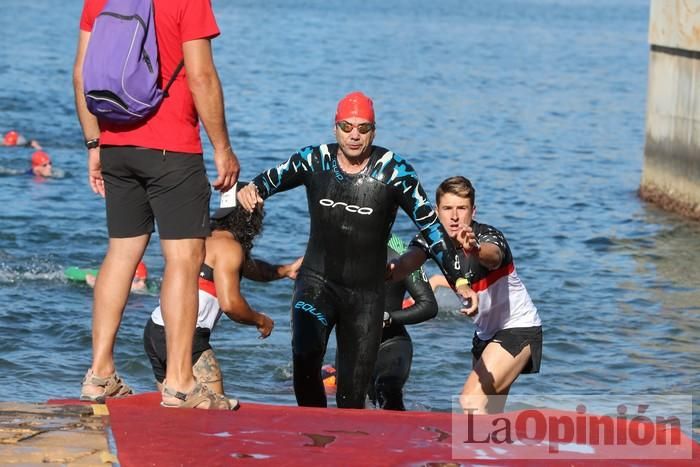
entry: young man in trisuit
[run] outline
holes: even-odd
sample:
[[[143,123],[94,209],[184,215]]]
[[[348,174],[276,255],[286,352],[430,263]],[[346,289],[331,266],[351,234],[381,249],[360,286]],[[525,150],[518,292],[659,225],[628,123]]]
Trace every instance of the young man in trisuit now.
[[[294,280],[302,258],[290,264],[274,266],[250,256],[254,238],[261,232],[263,223],[262,205],[250,213],[239,207],[222,208],[213,213],[211,223],[212,235],[206,239],[206,256],[200,271],[199,284],[199,308],[192,355],[193,371],[196,380],[218,395],[224,396],[223,378],[219,365],[209,342],[211,333],[222,314],[241,324],[256,326],[261,338],[267,338],[273,330],[274,322],[266,315],[251,308],[241,293],[240,282],[242,277],[258,281],[271,281],[287,277]],[[167,360],[164,324],[160,305],[153,312],[144,329],[144,347],[152,366],[158,389],[161,390],[167,367]],[[239,407],[236,399],[228,399],[233,409]]]
[[[338,104],[335,119],[335,135],[337,143],[306,147],[281,164],[260,174],[237,194],[240,204],[250,211],[270,195],[302,185],[306,187],[311,224],[308,245],[295,287],[292,305],[294,390],[299,405],[325,407],[327,402],[321,375],[321,368],[330,332],[336,326],[337,348],[337,406],[341,408],[364,408],[367,388],[374,368],[381,337],[385,284],[387,243],[398,208],[402,208],[418,227],[430,246],[430,252],[453,285],[463,276],[459,268],[463,253],[456,250],[440,224],[411,165],[403,158],[387,149],[372,145],[375,134],[375,117],[372,101],[359,91],[344,97]],[[463,285],[457,291],[466,298],[474,295],[470,288]],[[475,302],[466,309],[473,312]]]
[[[492,226],[475,221],[475,190],[470,181],[462,176],[445,179],[436,190],[436,201],[439,218],[456,247],[468,252],[468,271],[471,288],[479,295],[479,309],[474,319],[475,331],[472,343],[473,368],[464,385],[460,399],[463,410],[475,413],[495,413],[503,410],[510,387],[520,373],[538,373],[542,354],[542,329],[539,315],[524,285],[517,274],[510,248],[502,232]],[[421,238],[416,238],[396,266],[394,274],[398,277],[420,265],[427,259],[427,246]],[[443,277],[436,285],[449,285]]]
[[[93,191],[105,198],[109,246],[94,289],[92,334],[93,358],[82,384],[81,399],[102,402],[106,398],[126,395],[133,392],[116,373],[113,352],[117,334],[136,267],[144,252],[157,222],[165,266],[160,296],[167,336],[168,367],[161,400],[167,406],[230,409],[229,403],[195,381],[192,372],[192,344],[197,312],[197,279],[204,256],[204,240],[209,234],[209,203],[211,190],[203,161],[199,125],[201,121],[213,147],[217,178],[212,184],[214,188],[226,192],[238,179],[239,164],[229,139],[224,110],[222,89],[213,60],[210,40],[219,34],[210,0],[152,0],[161,77],[165,80],[174,75],[179,63],[184,62],[184,69],[176,75],[169,92],[152,116],[136,124],[126,126],[100,121],[88,110],[83,88],[83,66],[95,20],[106,4],[106,0],[84,0],[73,78],[77,111],[87,147],[88,180]]]

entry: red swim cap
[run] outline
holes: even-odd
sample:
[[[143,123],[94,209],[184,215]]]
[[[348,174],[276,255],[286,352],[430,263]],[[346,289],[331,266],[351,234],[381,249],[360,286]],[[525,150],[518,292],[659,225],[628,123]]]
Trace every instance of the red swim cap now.
[[[47,153],[43,151],[35,151],[32,155],[31,159],[31,163],[32,167],[40,166],[47,163],[51,163],[51,159]]]
[[[12,130],[5,134],[3,140],[3,144],[8,146],[12,146],[16,145],[19,137],[19,135],[16,131]]]
[[[365,119],[372,123],[375,123],[375,116],[373,106],[373,102],[369,97],[358,91],[356,91],[349,94],[339,101],[337,108],[335,119],[336,122],[352,117],[357,117]]]
[[[147,279],[148,275],[147,268],[144,262],[142,260],[138,265],[135,272],[134,278],[139,279]]]
[[[327,364],[323,365],[321,373],[325,390],[331,394],[336,391],[336,370],[331,364]]]

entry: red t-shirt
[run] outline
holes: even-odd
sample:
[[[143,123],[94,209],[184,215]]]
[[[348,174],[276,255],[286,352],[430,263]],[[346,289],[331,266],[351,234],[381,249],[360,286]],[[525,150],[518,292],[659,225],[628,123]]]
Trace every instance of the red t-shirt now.
[[[122,127],[100,122],[101,134],[100,138],[101,144],[123,146],[129,145],[180,152],[202,154],[202,148],[199,130],[199,120],[191,93],[187,84],[185,68],[183,68],[169,90],[169,97],[164,98],[161,105],[152,117],[135,127]],[[182,45],[185,41],[216,37],[220,32],[217,25],[211,5],[211,0],[153,0],[155,15],[154,19],[159,53],[161,89],[166,84],[177,66],[183,58]],[[85,0],[79,28],[88,32],[92,31],[94,20],[104,7],[108,0]]]

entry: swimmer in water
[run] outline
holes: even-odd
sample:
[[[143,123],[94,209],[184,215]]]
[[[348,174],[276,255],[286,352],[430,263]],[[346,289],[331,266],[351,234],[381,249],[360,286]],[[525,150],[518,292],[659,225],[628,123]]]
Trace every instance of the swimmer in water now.
[[[33,153],[31,157],[31,167],[28,172],[31,175],[47,178],[53,176],[53,170],[52,161],[49,155],[45,151],[38,150]]]
[[[148,290],[147,282],[148,276],[148,271],[146,266],[144,262],[140,261],[137,266],[130,288],[130,292],[140,292]],[[97,277],[94,275],[89,273],[85,275],[85,281],[89,286],[94,287]]]
[[[37,150],[41,150],[42,148],[39,143],[35,140],[29,140],[14,130],[9,130],[3,137],[3,146],[12,146],[31,147]]]

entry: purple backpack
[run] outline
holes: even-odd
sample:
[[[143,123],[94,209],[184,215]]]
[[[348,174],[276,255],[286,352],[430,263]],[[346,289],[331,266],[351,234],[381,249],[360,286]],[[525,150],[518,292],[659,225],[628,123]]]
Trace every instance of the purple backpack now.
[[[180,62],[165,88],[161,90],[158,86],[159,64],[152,0],[108,0],[102,12],[96,17],[88,45],[83,68],[84,91],[89,111],[103,121],[120,124],[133,124],[143,120],[156,110],[184,64]]]

